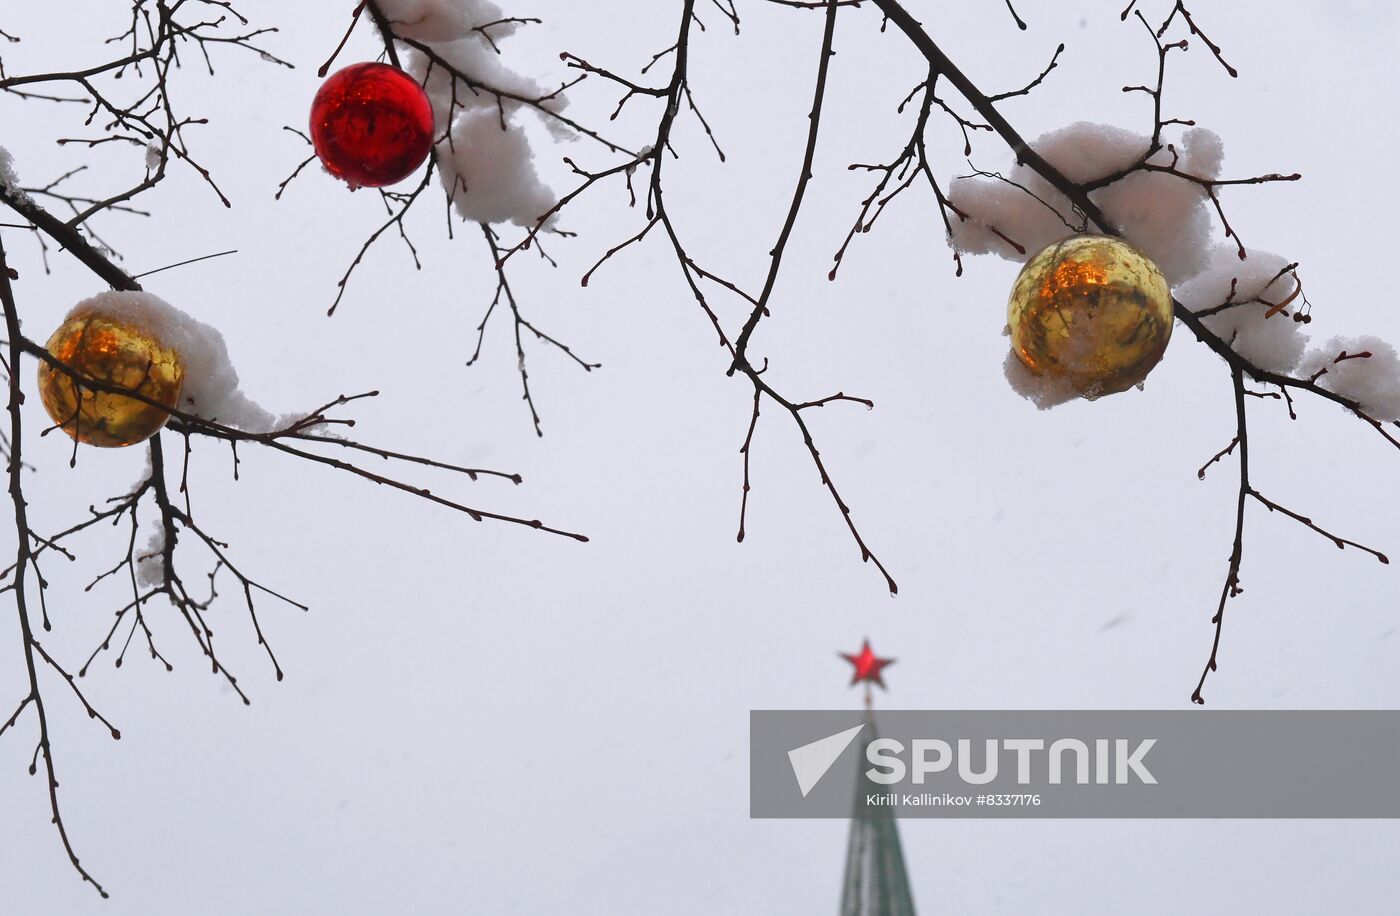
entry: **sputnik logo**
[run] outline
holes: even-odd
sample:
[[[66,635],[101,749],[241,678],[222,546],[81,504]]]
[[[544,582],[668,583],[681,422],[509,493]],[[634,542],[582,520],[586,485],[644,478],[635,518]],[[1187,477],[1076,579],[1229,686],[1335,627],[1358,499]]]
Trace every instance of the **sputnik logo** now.
[[[866,725],[862,724],[790,750],[788,756],[802,796],[805,798]]]

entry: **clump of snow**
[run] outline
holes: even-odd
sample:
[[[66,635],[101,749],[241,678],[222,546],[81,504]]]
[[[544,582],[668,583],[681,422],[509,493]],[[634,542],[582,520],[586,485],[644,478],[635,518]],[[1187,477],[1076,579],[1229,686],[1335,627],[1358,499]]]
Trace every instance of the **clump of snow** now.
[[[537,175],[528,141],[521,127],[508,121],[503,125],[495,109],[480,109],[459,114],[449,139],[439,143],[437,152],[441,177],[458,211],[464,219],[486,223],[509,222],[532,228],[555,203],[556,197]]]
[[[1212,248],[1207,268],[1175,290],[1176,300],[1193,312],[1211,310],[1231,302],[1229,307],[1203,318],[1201,322],[1239,354],[1260,368],[1286,374],[1297,367],[1305,349],[1307,337],[1288,311],[1270,312],[1295,292],[1296,282],[1291,272],[1282,272],[1290,263],[1282,256],[1251,248],[1245,261],[1240,260],[1234,245],[1224,244]]]
[[[445,42],[465,37],[479,27],[505,19],[500,6],[490,0],[379,0],[377,5],[390,22],[394,32],[403,37],[425,42]],[[502,37],[515,31],[515,23],[503,23],[491,29],[492,38]]]
[[[154,172],[159,168],[164,151],[162,145],[158,142],[152,142],[145,148],[145,161],[148,171]]]
[[[30,196],[20,188],[19,179],[14,166],[12,154],[5,147],[0,147],[0,194],[17,201],[32,203]]]
[[[1400,420],[1400,357],[1392,345],[1374,336],[1334,337],[1321,347],[1309,351],[1300,366],[1300,373],[1305,377],[1317,376],[1317,383],[1328,390],[1356,401],[1367,416],[1382,422]],[[1368,353],[1369,357],[1359,356]]]
[[[142,326],[166,346],[175,349],[183,360],[185,371],[180,408],[186,412],[228,426],[255,433],[270,432],[280,428],[280,420],[247,397],[239,388],[239,377],[230,360],[223,336],[216,328],[198,321],[153,294],[137,291],[106,291],[79,303],[68,313],[67,318],[99,316]]]
[[[404,69],[423,87],[432,107],[435,133],[445,135],[449,128],[452,116],[463,107],[485,104],[493,100],[491,96],[463,87],[456,87],[456,77],[445,67],[417,49],[411,49],[403,55]],[[459,59],[464,56],[461,50],[451,50],[458,42],[438,46],[435,50],[441,54],[452,53],[454,58]],[[472,72],[466,66],[457,67],[465,72]],[[464,47],[469,43],[461,42]]]
[[[510,69],[492,46],[477,32],[466,38],[429,45],[438,60],[414,48],[405,54],[405,70],[423,85],[433,107],[435,122],[440,131],[444,131],[451,115],[461,111],[482,108],[500,109],[507,114],[514,113],[522,104],[511,98],[498,97],[497,92],[523,99],[541,99],[548,94],[540,83]],[[550,111],[561,111],[568,105],[565,97],[559,94],[541,102]],[[474,86],[457,79],[454,70],[469,79]],[[498,40],[501,34],[493,29],[492,36]]]
[[[978,176],[954,180],[949,192],[950,203],[969,217],[965,220],[953,219],[952,246],[966,254],[992,253],[1014,261],[1024,261],[1047,245],[1081,228],[1082,216],[1076,214],[1069,201],[1026,165],[1018,164],[1003,178]],[[1091,192],[1089,196],[1126,238],[1155,261],[1170,284],[1179,284],[1205,268],[1211,225],[1205,190],[1198,184],[1166,172],[1138,171]],[[1079,122],[1043,135],[1030,145],[1069,180],[1082,184],[1112,176],[1138,163],[1149,149],[1150,138],[1110,125]],[[1216,134],[1198,127],[1186,132],[1177,151],[1176,170],[1207,180],[1219,177],[1224,145]],[[1173,152],[1163,147],[1149,161],[1164,166],[1172,163]],[[1025,248],[1021,253],[997,234],[994,228]]]
[[[511,222],[530,228],[558,200],[536,174],[530,142],[517,118],[528,107],[518,100],[539,100],[539,106],[552,113],[562,110],[568,102],[562,95],[551,95],[536,81],[508,68],[497,45],[515,31],[516,23],[505,22],[501,7],[488,0],[391,0],[380,5],[398,35],[421,42],[428,50],[412,48],[404,53],[404,68],[423,85],[431,103],[439,141],[435,149],[441,179],[462,218],[479,222]],[[557,120],[546,116],[543,122],[557,137],[566,136]]]
[[[1223,164],[1224,154],[1223,140],[1219,135],[1208,129],[1196,127],[1188,130],[1183,134],[1179,147],[1182,153],[1182,157],[1178,164],[1182,172],[1204,178],[1218,178]]]
[[[12,154],[5,147],[0,147],[0,184],[7,189],[17,190],[19,186],[19,180],[14,166]]]
[[[166,574],[164,554],[165,546],[165,533],[162,521],[157,520],[157,525],[149,538],[145,547],[136,557],[136,580],[140,587],[151,588],[164,584]]]
[[[1003,369],[1009,385],[1017,394],[1035,404],[1038,409],[1043,411],[1080,397],[1080,393],[1064,379],[1037,375],[1031,372],[1012,351],[1008,350]]]

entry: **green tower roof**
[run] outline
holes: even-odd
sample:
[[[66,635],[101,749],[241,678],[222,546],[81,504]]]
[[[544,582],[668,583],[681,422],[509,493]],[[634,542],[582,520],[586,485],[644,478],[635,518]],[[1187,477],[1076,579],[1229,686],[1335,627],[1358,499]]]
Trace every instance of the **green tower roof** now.
[[[840,916],[914,916],[915,912],[896,819],[883,813],[873,813],[863,805],[858,805],[851,821],[840,912]],[[866,780],[864,769],[857,769],[856,800],[867,792],[878,789]],[[862,742],[860,759],[865,759],[865,749],[877,733],[872,715],[868,720],[871,727],[867,732],[871,737]]]

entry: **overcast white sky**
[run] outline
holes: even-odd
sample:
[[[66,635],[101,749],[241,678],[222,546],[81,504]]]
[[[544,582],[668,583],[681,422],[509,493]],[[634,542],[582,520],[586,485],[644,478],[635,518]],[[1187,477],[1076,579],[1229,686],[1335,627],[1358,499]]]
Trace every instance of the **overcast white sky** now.
[[[586,376],[557,354],[531,347],[527,356],[547,435],[536,440],[520,395],[507,324],[493,324],[480,365],[463,367],[495,279],[476,231],[445,239],[440,203],[422,209],[412,227],[425,269],[392,242],[373,251],[334,319],[324,317],[342,269],[382,217],[377,198],[308,172],[276,203],[271,194],[305,149],[282,125],[304,126],[318,66],[339,39],[352,3],[241,1],[294,71],[225,52],[211,81],[190,66],[176,83],[186,108],[211,120],[191,136],[235,207],[182,174],[141,201],[153,218],[104,217],[99,226],[136,271],[232,247],[240,254],[152,276],[147,288],[224,331],[248,392],[279,413],[376,386],[385,396],[357,411],[364,440],[524,473],[525,485],[425,478],[467,500],[588,532],[589,545],[464,518],[336,474],[245,449],[237,484],[226,451],[199,444],[193,470],[195,516],[264,582],[312,605],[309,615],[265,603],[261,618],[288,676],[277,684],[235,599],[215,606],[220,645],[255,702],[246,709],[203,668],[174,615],[151,614],[174,674],[142,658],[95,664],[85,689],[125,735],[114,744],[50,681],[51,717],[67,822],[84,860],[114,894],[105,904],[73,875],[50,824],[41,780],[27,778],[32,722],[0,740],[0,910],[9,913],[823,913],[837,908],[846,823],[747,820],[748,709],[845,707],[859,702],[835,653],[870,639],[894,665],[886,707],[1185,707],[1204,659],[1232,531],[1233,463],[1198,482],[1195,470],[1234,435],[1226,369],[1181,329],[1145,390],[1039,413],[1002,379],[1004,304],[1014,265],[981,257],[955,280],[933,202],[912,192],[854,247],[836,284],[825,273],[868,185],[845,165],[893,157],[909,129],[893,108],[921,76],[920,58],[868,8],[841,12],[818,172],[757,347],[787,391],[809,398],[841,390],[874,398],[877,410],[836,405],[812,416],[814,431],[860,526],[901,584],[897,599],[860,560],[789,422],[768,409],[756,433],[748,542],[734,543],[749,386],[734,379],[660,238],[613,261],[583,290],[577,278],[603,251],[640,228],[620,188],[598,189],[564,220],[580,238],[551,245],[559,270],[527,257],[512,269],[525,308],[603,369]],[[1317,335],[1375,333],[1396,342],[1393,181],[1396,10],[1388,3],[1239,1],[1195,10],[1242,76],[1230,81],[1200,47],[1173,62],[1166,108],[1222,134],[1228,176],[1300,170],[1299,184],[1230,191],[1225,204],[1245,241],[1301,261]],[[916,900],[926,913],[1393,912],[1397,826],[1388,822],[911,821],[901,824]],[[1395,571],[1253,506],[1246,525],[1245,595],[1234,603],[1209,701],[1219,707],[1392,707],[1398,702]],[[668,173],[669,203],[696,256],[755,288],[797,175],[821,17],[741,0],[745,31],[736,39],[713,10],[693,46],[693,88],[730,158],[721,167],[687,116]],[[990,91],[1019,87],[1064,40],[1066,56],[1042,89],[1003,108],[1027,137],[1081,118],[1150,129],[1146,100],[1119,90],[1153,77],[1156,53],[1140,24],[1119,22],[1120,0],[1020,0],[1024,34],[996,2],[910,0],[944,48]],[[1271,401],[1250,402],[1254,480],[1265,494],[1354,539],[1400,554],[1395,493],[1400,455],[1356,419],[1304,398],[1295,424]],[[516,69],[557,81],[560,49],[627,73],[674,40],[679,2],[538,2],[508,8],[546,19],[505,46]],[[92,135],[76,109],[5,100],[3,141],[27,184],[90,162],[83,188],[108,191],[142,174],[140,150],[56,148],[54,137]],[[25,39],[3,50],[11,74],[97,62],[126,5],[66,1],[7,6],[0,27]],[[26,442],[30,507],[39,530],[56,530],[138,478],[140,453],[83,451],[70,472],[65,438]],[[125,549],[103,530],[70,563],[48,562],[54,652],[76,666],[104,634],[122,586],[82,587]],[[31,239],[8,229],[27,332],[38,339],[99,282],[60,252],[45,277]],[[596,167],[611,161],[594,144],[548,145],[540,131],[541,168],[559,190],[570,186],[562,154]],[[0,627],[0,698],[23,695],[15,627]],[[940,121],[930,136],[943,177],[967,171],[954,125]],[[655,104],[638,100],[610,131],[638,147],[654,132]],[[601,123],[617,95],[587,83],[571,95],[578,117]],[[973,158],[982,169],[1008,168],[1006,150],[983,135]],[[340,62],[374,57],[374,36],[362,27]]]

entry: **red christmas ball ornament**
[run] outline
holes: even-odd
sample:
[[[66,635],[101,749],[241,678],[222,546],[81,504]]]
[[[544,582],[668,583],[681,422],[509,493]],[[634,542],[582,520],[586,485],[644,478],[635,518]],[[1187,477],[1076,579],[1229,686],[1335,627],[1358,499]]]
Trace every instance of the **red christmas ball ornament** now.
[[[430,154],[434,136],[433,114],[429,99],[420,85],[404,72],[390,65],[370,62],[344,67],[326,80],[311,103],[310,132],[316,154],[330,173],[347,182],[352,188],[394,185],[416,171]]]

